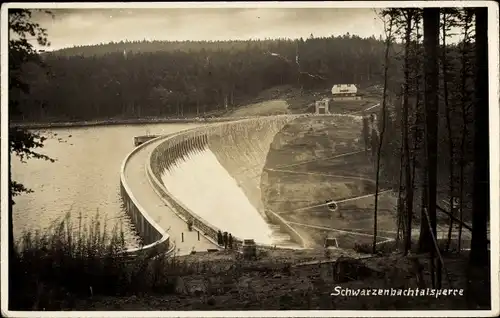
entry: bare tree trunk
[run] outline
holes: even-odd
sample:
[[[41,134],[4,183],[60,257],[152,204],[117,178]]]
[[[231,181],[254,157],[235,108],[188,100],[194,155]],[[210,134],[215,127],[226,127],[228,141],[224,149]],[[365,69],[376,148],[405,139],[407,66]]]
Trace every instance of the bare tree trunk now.
[[[406,202],[405,206],[406,208],[406,217],[407,221],[406,228],[406,233],[404,249],[405,256],[411,249],[411,234],[413,207],[413,195],[411,171],[411,164],[409,140],[409,77],[410,68],[409,61],[409,56],[411,37],[412,19],[413,9],[407,9],[405,17],[406,21],[405,34],[405,45],[404,68],[404,82],[403,105],[403,138],[404,150],[406,194],[405,196]]]
[[[427,169],[427,164],[424,159],[420,159],[421,183],[421,196],[420,219],[420,226],[418,246],[418,251],[421,253],[428,252],[431,250],[433,242],[432,241],[432,237],[429,225],[427,221],[427,193],[428,189],[427,182],[427,177],[426,173]],[[423,106],[426,106],[421,104],[420,83],[418,79],[417,86],[417,110],[418,124],[416,128],[423,124],[425,125],[425,120],[422,119],[425,118],[425,110]],[[415,133],[415,141],[420,137],[420,141],[424,144],[422,148],[425,155],[426,149],[426,145],[425,138],[422,134],[423,130],[418,129]]]
[[[441,66],[442,64],[443,84],[444,94],[445,112],[448,137],[449,165],[449,197],[450,211],[453,216],[454,210],[454,198],[455,194],[454,187],[454,162],[455,164],[454,155],[454,148],[452,128],[451,121],[451,111],[449,103],[448,90],[448,75],[446,51],[446,42],[447,32],[446,34],[447,26],[446,24],[447,20],[446,10],[444,10],[442,20],[442,36],[443,40],[442,47]],[[450,220],[448,232],[447,243],[446,241],[445,251],[448,251],[450,246],[453,227],[453,218],[450,217]]]
[[[488,9],[484,7],[478,7],[474,9],[475,15],[475,67],[476,71],[475,86],[475,99],[473,103],[474,134],[473,141],[473,164],[472,219],[472,231],[471,248],[469,256],[469,266],[467,270],[467,277],[466,298],[469,303],[474,303],[484,308],[492,306],[492,299],[490,293],[491,283],[489,267],[489,256],[487,234],[490,205],[489,180],[489,108],[488,57]]]
[[[488,44],[487,33],[488,25],[487,8],[476,8],[475,11],[476,20],[475,25],[476,62],[477,76],[475,83],[476,98],[474,108],[474,168],[473,197],[472,236],[470,256],[470,263],[476,265],[484,265],[488,263],[487,235],[487,222],[490,208],[489,183],[489,134],[488,69]]]
[[[375,190],[374,215],[374,224],[372,248],[372,253],[375,254],[376,252],[377,234],[378,201],[378,197],[380,177],[380,168],[381,150],[383,143],[383,139],[385,131],[386,126],[387,90],[388,80],[389,56],[389,52],[392,41],[392,35],[393,19],[392,15],[390,18],[388,30],[387,35],[385,52],[384,79],[383,97],[382,104],[382,125],[378,144],[377,159]]]
[[[429,225],[426,221],[426,211],[428,208],[428,190],[426,170],[427,164],[424,164],[422,168],[423,168],[422,173],[422,186],[421,203],[420,224],[419,247],[418,249],[420,253],[430,252],[432,248],[432,242],[431,231]]]
[[[464,155],[463,151],[461,154],[460,172],[459,195],[459,220],[460,220],[458,232],[458,244],[457,249],[460,253],[461,249],[462,238],[463,226],[462,224],[463,220],[463,214],[464,192],[464,163],[463,161]],[[465,138],[465,131],[463,132],[462,143],[462,149],[464,148]]]
[[[404,124],[404,120],[402,115],[398,115],[401,133],[399,154],[400,160],[400,164],[398,186],[398,195],[397,212],[398,222],[396,240],[396,246],[399,247],[400,231],[402,232],[402,239],[404,240],[406,237],[406,226],[407,224],[405,216],[405,195],[406,193],[403,181],[403,172],[405,168],[404,165],[405,163],[403,154],[404,150],[404,130],[403,128]],[[403,106],[403,102],[404,86],[401,89],[401,102],[400,107],[402,112]],[[403,247],[406,244],[403,242]],[[399,114],[401,112],[396,112]]]
[[[468,63],[467,51],[469,46],[472,11],[468,9],[465,9],[465,18],[463,30],[464,37],[462,41],[461,68],[461,85],[460,89],[461,93],[461,102],[462,122],[463,126],[460,145],[460,156],[459,160],[460,168],[459,193],[459,218],[460,220],[458,232],[458,251],[461,251],[462,236],[463,228],[463,216],[464,194],[464,178],[466,159],[466,140],[468,133],[468,120],[467,91],[466,87],[468,74]]]
[[[402,184],[404,165],[404,160],[403,156],[400,156],[399,182],[398,183],[399,187],[398,194],[397,217],[398,224],[397,225],[396,242],[396,246],[399,246],[400,234],[401,230],[403,237],[406,237],[405,232],[406,232],[405,227],[407,223],[404,217],[404,207],[403,188]],[[404,153],[403,152],[403,145],[401,142],[400,150],[400,154]]]
[[[423,14],[424,24],[425,71],[425,91],[426,135],[427,179],[428,189],[427,194],[429,222],[433,236],[437,238],[436,223],[436,205],[437,183],[437,145],[438,123],[438,96],[437,92],[439,76],[438,58],[439,36],[440,8],[424,8]],[[440,288],[441,283],[440,278],[440,263],[438,263],[436,270],[436,277],[433,276],[433,281],[435,288]],[[435,260],[436,251],[433,247],[431,250],[431,259],[432,268]]]
[[[8,191],[9,194],[8,199],[8,209],[7,213],[8,223],[8,274],[10,278],[8,281],[8,291],[11,295],[14,293],[15,283],[14,277],[17,276],[13,273],[16,269],[16,256],[15,249],[13,217],[13,205],[14,203],[12,197],[13,196],[12,187],[11,161],[10,146],[7,151],[9,151],[8,156],[8,174],[9,178]],[[16,297],[9,297],[9,301],[8,305],[11,310],[14,305],[13,301]]]
[[[429,251],[433,244],[430,232],[429,227],[426,221],[427,197],[427,186],[426,165],[425,160],[421,157],[422,149],[425,154],[425,139],[423,135],[424,131],[421,127],[426,125],[424,119],[425,113],[424,105],[422,105],[421,86],[421,65],[419,57],[421,56],[419,40],[420,36],[420,16],[416,16],[416,20],[415,22],[417,39],[415,45],[415,52],[418,64],[416,68],[416,79],[415,84],[416,100],[414,130],[414,154],[413,158],[414,160],[412,176],[414,182],[416,178],[416,162],[420,164],[419,172],[421,175],[420,179],[421,197],[420,224],[418,247],[418,251],[422,253]],[[424,145],[419,148],[419,147],[422,142]]]

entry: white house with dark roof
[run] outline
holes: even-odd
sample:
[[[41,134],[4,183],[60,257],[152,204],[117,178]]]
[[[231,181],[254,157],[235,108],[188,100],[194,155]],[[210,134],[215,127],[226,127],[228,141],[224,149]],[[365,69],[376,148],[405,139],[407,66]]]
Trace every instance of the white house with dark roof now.
[[[358,96],[358,90],[355,84],[334,84],[331,90],[332,96],[332,100],[357,100],[361,99],[361,96]]]

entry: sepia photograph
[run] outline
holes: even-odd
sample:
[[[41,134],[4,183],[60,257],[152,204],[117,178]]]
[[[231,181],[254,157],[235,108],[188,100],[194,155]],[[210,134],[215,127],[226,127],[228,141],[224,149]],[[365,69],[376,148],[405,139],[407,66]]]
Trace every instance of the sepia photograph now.
[[[498,4],[493,1],[312,1],[308,2],[4,3],[1,9],[1,315],[8,317],[121,317],[226,317],[447,316],[491,317],[500,315],[499,276],[499,35]]]

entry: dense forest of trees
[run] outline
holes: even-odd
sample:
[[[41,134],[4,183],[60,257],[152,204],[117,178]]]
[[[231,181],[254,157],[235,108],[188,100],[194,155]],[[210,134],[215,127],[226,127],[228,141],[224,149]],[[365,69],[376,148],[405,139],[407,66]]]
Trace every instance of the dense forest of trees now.
[[[437,132],[437,162],[439,179],[438,192],[439,197],[463,197],[463,204],[471,207],[472,196],[466,195],[472,193],[472,179],[464,180],[465,176],[472,176],[474,123],[473,118],[475,49],[473,27],[474,10],[455,10],[441,11],[441,26],[439,38],[440,43],[437,48],[438,82],[433,86],[437,87],[437,121],[440,128]],[[400,193],[409,188],[409,200],[413,202],[412,188],[423,189],[426,178],[421,172],[426,171],[425,166],[425,91],[424,56],[422,10],[398,12],[393,21],[393,42],[401,39],[403,51],[397,54],[392,53],[388,57],[388,81],[395,88],[396,94],[386,96],[387,103],[385,133],[393,137],[384,139],[381,151],[381,172],[383,179],[393,187],[400,187]],[[447,43],[451,34],[449,30],[451,26],[458,27],[462,30],[457,43]],[[395,166],[401,166],[401,173],[394,173]],[[382,130],[382,120],[378,120],[378,131]],[[382,108],[379,117],[383,119]],[[454,178],[450,184],[450,175]],[[367,134],[365,126],[363,135]],[[414,201],[416,207],[420,202]]]
[[[418,248],[419,252],[429,252],[433,261],[433,286],[440,286],[442,263],[441,253],[449,251],[454,225],[458,224],[458,240],[455,246],[460,250],[462,233],[466,228],[472,232],[472,242],[471,263],[484,264],[488,258],[487,226],[489,214],[488,114],[488,89],[486,8],[412,8],[408,9],[392,9],[381,11],[386,23],[386,43],[384,96],[378,122],[372,126],[372,131],[379,131],[371,141],[372,155],[377,156],[377,175],[399,193],[398,206],[398,239],[403,242],[403,249],[406,254],[412,249],[412,234],[415,221],[420,225]],[[438,219],[448,220],[448,238],[444,247],[438,246],[436,240]],[[369,118],[365,118],[361,134],[369,140],[368,124]],[[449,44],[452,29],[458,30],[459,42]],[[387,92],[388,85],[400,88],[395,95]],[[397,40],[403,49],[396,53],[391,49]],[[374,213],[374,233],[377,234],[377,202]]]
[[[282,39],[255,41],[199,42],[123,42],[84,47],[78,47],[42,54],[45,67],[25,65],[26,82],[30,84],[30,93],[24,97],[22,114],[11,118],[17,121],[64,121],[99,119],[115,117],[176,116],[198,115],[219,111],[244,103],[266,89],[281,85],[290,85],[307,89],[327,89],[336,83],[354,83],[362,86],[381,82],[384,42],[373,37],[365,39],[347,34],[339,37],[313,38],[294,40]]]

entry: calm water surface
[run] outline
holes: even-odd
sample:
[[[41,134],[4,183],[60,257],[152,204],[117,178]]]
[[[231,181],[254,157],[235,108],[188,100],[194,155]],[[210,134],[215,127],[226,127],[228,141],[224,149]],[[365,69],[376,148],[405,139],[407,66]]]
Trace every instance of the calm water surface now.
[[[123,209],[119,191],[120,167],[125,156],[134,149],[133,136],[148,134],[166,134],[193,127],[198,124],[151,124],[149,125],[124,125],[93,127],[48,129],[43,131],[48,138],[40,152],[57,160],[54,164],[47,161],[32,159],[23,164],[17,157],[12,159],[12,172],[14,180],[22,183],[35,192],[16,197],[14,209],[14,235],[18,238],[25,230],[46,229],[55,221],[70,213],[73,226],[77,228],[80,212],[82,217],[82,224],[89,223],[98,213],[101,222],[105,220],[109,232],[113,227],[122,225],[128,246],[137,246],[138,240],[130,220]]]

